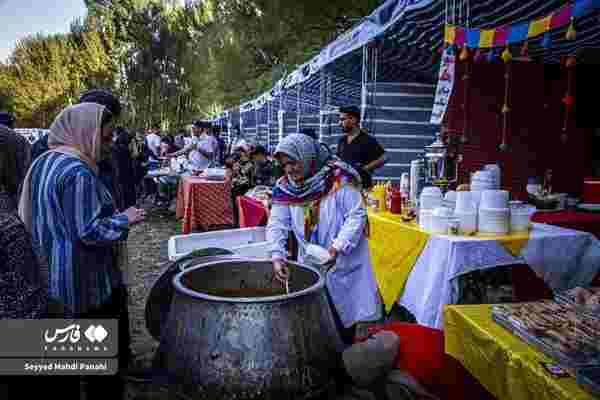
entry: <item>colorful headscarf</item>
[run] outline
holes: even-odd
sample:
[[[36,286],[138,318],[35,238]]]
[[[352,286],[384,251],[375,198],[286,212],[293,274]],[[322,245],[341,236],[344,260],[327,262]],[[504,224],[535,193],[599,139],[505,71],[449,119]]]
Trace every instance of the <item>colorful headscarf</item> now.
[[[273,204],[287,204],[304,205],[321,199],[344,184],[352,184],[360,187],[361,181],[359,173],[352,167],[335,156],[325,147],[309,136],[301,134],[293,134],[286,137],[280,142],[275,151],[275,156],[283,154],[294,160],[303,162],[304,172],[304,182],[300,185],[286,175],[279,179],[273,191]]]
[[[98,163],[101,157],[101,137],[102,117],[106,107],[93,103],[81,103],[66,108],[59,114],[51,125],[48,140],[50,151],[66,154],[77,158],[86,164],[97,174],[99,170]],[[19,215],[30,233],[32,226],[32,205],[31,174],[34,164],[29,170],[25,179],[19,205]]]

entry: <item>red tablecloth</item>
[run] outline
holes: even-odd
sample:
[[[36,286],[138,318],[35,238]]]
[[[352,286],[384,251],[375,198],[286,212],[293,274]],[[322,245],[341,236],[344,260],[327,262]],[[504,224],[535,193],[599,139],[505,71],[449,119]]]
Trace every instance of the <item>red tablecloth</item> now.
[[[197,229],[205,230],[212,225],[233,225],[233,214],[230,194],[231,190],[230,182],[220,182],[210,181],[195,177],[185,177],[181,179],[178,189],[176,212],[178,218],[183,218],[182,229],[183,234],[187,234]]]
[[[571,210],[564,210],[566,211],[554,212],[537,212],[532,219],[535,222],[549,224],[571,229],[592,233],[598,238],[600,239],[600,213],[586,212]]]
[[[239,220],[240,228],[247,228],[256,227],[266,223],[269,215],[269,211],[261,202],[249,197],[243,196],[239,196],[237,199],[237,204],[239,211]]]

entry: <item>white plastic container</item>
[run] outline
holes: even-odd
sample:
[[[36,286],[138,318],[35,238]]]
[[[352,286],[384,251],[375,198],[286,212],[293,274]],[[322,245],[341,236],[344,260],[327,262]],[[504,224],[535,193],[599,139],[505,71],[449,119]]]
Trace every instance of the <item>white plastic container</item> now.
[[[420,198],[419,205],[420,209],[432,210],[438,207],[441,207],[443,203],[443,198],[441,190],[437,187],[427,187],[423,189]]]
[[[419,212],[419,225],[421,229],[428,232],[431,230],[432,218],[432,210],[428,209],[420,209]]]
[[[495,185],[496,188],[500,188],[501,182],[501,171],[500,167],[496,164],[488,164],[484,166],[484,170],[492,172],[492,173],[494,177]]]
[[[500,209],[480,208],[478,218],[478,229],[479,233],[486,234],[503,235],[509,233],[510,229],[510,209],[508,208]]]
[[[445,196],[443,202],[443,206],[446,207],[451,208],[453,211],[456,207],[456,203],[457,195],[455,191],[448,191]]]
[[[450,217],[436,216],[432,216],[431,219],[431,223],[429,231],[433,234],[447,234],[448,221]]]
[[[472,188],[471,193],[471,195],[474,206],[475,204],[475,208],[477,211],[480,207],[481,198],[482,192],[477,190],[473,190]]]
[[[174,236],[169,239],[168,244],[168,254],[169,260],[174,261],[196,250],[210,247],[223,248],[244,256],[250,256],[259,257],[266,256],[268,251],[268,242],[266,242],[266,232],[265,227],[256,227],[254,228],[248,228],[218,231]]]
[[[477,232],[477,213],[473,211],[474,212],[463,212],[455,211],[455,216],[459,221],[459,235],[469,235],[473,234]]]
[[[473,194],[469,191],[462,191],[456,193],[456,200],[455,213],[476,213],[477,208],[475,203],[473,199]]]
[[[487,190],[482,192],[481,197],[480,208],[487,209],[508,209],[509,201],[509,192],[501,190]]]
[[[421,195],[420,202],[420,208],[426,210],[432,210],[443,205],[443,199],[440,197]]]
[[[431,186],[423,188],[422,192],[422,196],[424,194],[426,195],[438,197],[442,198],[442,193],[440,188],[435,186]]]
[[[430,232],[434,234],[447,234],[448,226],[448,220],[453,217],[454,213],[452,209],[444,207],[438,207],[433,210],[431,219]]]
[[[519,206],[511,207],[510,226],[510,231],[514,233],[527,232],[531,227],[531,219],[533,215],[536,211],[536,207],[523,205],[524,206]]]

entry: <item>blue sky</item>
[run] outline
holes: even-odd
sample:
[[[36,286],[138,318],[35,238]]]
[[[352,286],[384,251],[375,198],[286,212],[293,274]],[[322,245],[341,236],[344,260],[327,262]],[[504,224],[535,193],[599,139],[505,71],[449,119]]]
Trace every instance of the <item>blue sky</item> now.
[[[68,31],[71,23],[74,19],[84,16],[86,12],[84,0],[0,0],[0,61],[6,61],[17,41],[25,37],[39,32],[48,33],[59,33]]]

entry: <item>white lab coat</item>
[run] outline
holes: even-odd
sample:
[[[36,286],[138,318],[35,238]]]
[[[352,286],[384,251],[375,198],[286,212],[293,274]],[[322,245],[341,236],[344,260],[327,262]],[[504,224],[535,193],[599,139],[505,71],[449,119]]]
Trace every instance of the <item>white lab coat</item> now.
[[[322,199],[320,206],[317,244],[327,249],[332,246],[339,250],[335,267],[327,275],[326,285],[343,325],[347,328],[358,322],[375,320],[381,318],[382,307],[375,278],[370,260],[368,243],[364,233],[367,216],[361,193],[347,184],[334,193]],[[305,241],[304,236],[304,216],[303,207],[273,204],[267,230],[267,239],[271,244],[271,258],[287,258],[286,245],[289,231],[292,230],[299,244],[299,261],[303,263]]]

